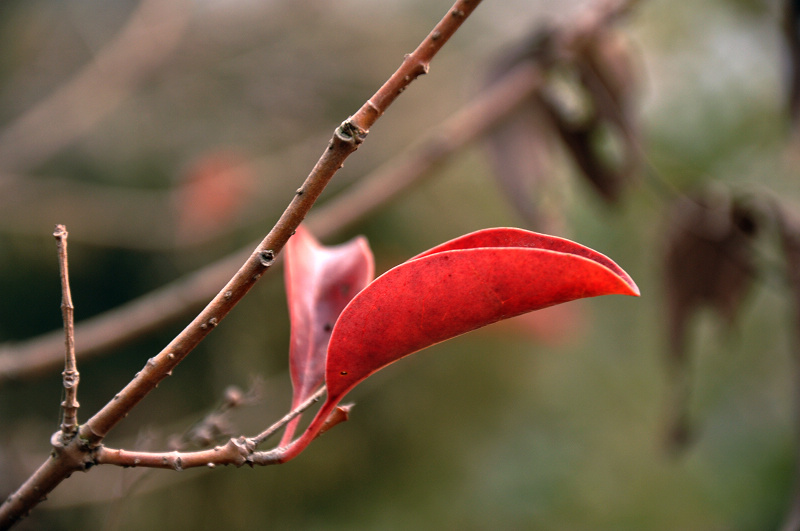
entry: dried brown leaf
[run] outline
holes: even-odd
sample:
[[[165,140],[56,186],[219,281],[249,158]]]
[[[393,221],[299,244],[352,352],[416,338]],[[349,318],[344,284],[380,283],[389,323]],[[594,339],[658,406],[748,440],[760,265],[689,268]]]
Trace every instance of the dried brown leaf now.
[[[634,179],[640,166],[639,134],[635,116],[637,79],[631,48],[619,32],[609,27],[601,27],[580,41],[581,45],[559,63],[553,72],[568,80],[567,90],[576,93],[570,95],[573,100],[579,100],[582,105],[577,113],[565,102],[563,82],[560,87],[551,85],[543,97],[551,119],[565,146],[581,172],[606,201],[615,202]]]
[[[511,205],[529,226],[538,230],[548,229],[550,215],[542,212],[539,199],[543,189],[552,173],[554,144],[552,127],[539,99],[534,97],[512,115],[505,119],[486,136],[486,144],[494,175],[500,188]],[[552,44],[552,30],[546,27],[535,31],[526,40],[494,60],[485,86],[490,86],[519,64],[526,61],[532,61],[543,64]]]
[[[722,191],[704,193],[698,196],[682,198],[670,211],[668,238],[663,270],[668,310],[669,362],[672,383],[668,439],[672,448],[683,447],[693,436],[687,412],[688,397],[690,389],[687,367],[687,333],[688,325],[699,309],[706,307],[719,314],[730,327],[741,307],[757,271],[753,241],[759,226],[758,213],[754,207]]]

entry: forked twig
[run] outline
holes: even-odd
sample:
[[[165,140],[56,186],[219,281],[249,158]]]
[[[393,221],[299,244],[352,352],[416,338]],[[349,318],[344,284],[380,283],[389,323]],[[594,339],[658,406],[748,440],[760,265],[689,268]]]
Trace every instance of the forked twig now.
[[[312,396],[260,434],[251,438],[244,437],[232,438],[225,444],[213,448],[195,451],[149,452],[109,448],[104,446],[98,447],[94,454],[94,464],[110,464],[127,467],[142,467],[181,470],[189,468],[204,467],[213,468],[217,466],[230,465],[236,466],[277,464],[272,452],[257,452],[257,447],[277,432],[293,419],[318,402],[325,392],[323,386]]]

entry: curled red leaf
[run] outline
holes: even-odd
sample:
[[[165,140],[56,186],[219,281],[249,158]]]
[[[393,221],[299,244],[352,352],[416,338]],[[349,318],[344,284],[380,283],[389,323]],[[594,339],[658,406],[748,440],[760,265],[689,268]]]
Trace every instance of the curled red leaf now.
[[[282,460],[287,461],[299,454],[316,435],[343,396],[372,373],[416,351],[503,319],[575,299],[611,294],[639,295],[639,290],[631,278],[611,260],[599,253],[571,241],[517,229],[500,228],[479,231],[448,242],[417,256],[385,273],[354,297],[339,317],[329,344],[326,365],[327,399],[302,437],[286,448]]]
[[[293,386],[292,408],[296,407],[310,397],[323,383],[326,353],[333,328],[340,313],[355,295],[363,289],[374,277],[374,259],[365,238],[360,237],[342,245],[327,247],[322,245],[301,225],[286,246],[286,259],[285,278],[291,325],[290,352],[290,369]],[[299,417],[288,424],[282,441],[287,443],[292,439]]]

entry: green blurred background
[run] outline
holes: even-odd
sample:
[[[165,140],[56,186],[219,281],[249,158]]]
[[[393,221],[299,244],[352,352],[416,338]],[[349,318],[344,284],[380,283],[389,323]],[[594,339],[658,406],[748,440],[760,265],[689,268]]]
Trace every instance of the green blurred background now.
[[[674,196],[708,183],[796,202],[800,197],[785,109],[786,57],[780,33],[782,7],[777,1],[715,0],[700,2],[645,0],[620,27],[636,50],[640,116],[647,161],[643,181],[612,208],[597,198],[566,159],[554,169],[560,234],[607,254],[630,273],[642,290],[642,299],[611,297],[571,303],[529,320],[499,324],[437,346],[377,374],[354,391],[352,420],[323,436],[295,461],[278,467],[153,472],[102,467],[66,480],[19,529],[321,529],[762,530],[778,527],[791,500],[796,445],[793,308],[783,285],[779,248],[767,238],[760,245],[761,272],[732,329],[710,313],[701,313],[692,327],[690,417],[700,425],[696,442],[678,457],[664,450],[664,415],[667,397],[665,304],[661,275],[666,213]],[[116,105],[64,145],[49,150],[44,131],[14,145],[13,135],[0,136],[0,265],[0,342],[10,344],[60,327],[60,294],[52,226],[64,222],[68,227],[73,296],[79,321],[124,303],[263,237],[320,154],[334,128],[373,93],[451,5],[445,2],[165,0],[148,7],[167,33],[154,29],[157,64],[109,73],[108,84],[136,76]],[[232,413],[236,433],[255,434],[287,411],[291,391],[287,373],[288,321],[281,274],[273,272],[106,441],[110,446],[159,450],[214,408],[230,384],[245,388],[262,379],[261,402]],[[568,25],[591,1],[485,1],[422,76],[391,108],[324,194],[323,201],[389,159],[463,105],[478,90],[490,61],[546,20]],[[14,1],[0,6],[0,135],[7,132],[110,43],[140,6],[134,1]],[[498,190],[482,144],[466,149],[423,184],[326,244],[366,234],[375,253],[378,273],[444,240],[488,226],[525,226]],[[59,421],[60,368],[50,373],[0,383],[0,496],[10,492],[44,459]],[[79,362],[81,419],[103,406],[192,316],[102,356]],[[231,207],[197,231],[186,231],[186,223],[207,221],[187,199],[186,183],[215,164],[240,168]],[[48,134],[73,121],[86,110],[72,107]],[[86,99],[98,109],[115,97],[111,89]]]

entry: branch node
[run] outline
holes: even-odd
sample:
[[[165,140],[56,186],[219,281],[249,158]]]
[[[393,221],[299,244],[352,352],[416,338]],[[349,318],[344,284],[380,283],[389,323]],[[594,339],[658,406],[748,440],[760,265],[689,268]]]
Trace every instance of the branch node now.
[[[76,370],[66,370],[62,372],[63,380],[63,384],[66,389],[71,389],[75,387],[79,384],[80,378],[80,373]],[[76,405],[77,407],[77,400]]]
[[[253,468],[254,464],[253,455],[256,447],[253,441],[246,437],[242,436],[234,439],[230,439],[229,444],[233,445],[240,456],[242,460],[237,466],[240,466],[246,464]]]
[[[261,266],[265,268],[268,268],[272,266],[275,260],[275,255],[274,251],[268,249],[259,252],[259,258]]]
[[[51,435],[50,442],[53,449],[52,452],[55,457],[62,452],[64,448],[64,442],[63,435],[64,435],[62,431],[57,431]]]
[[[355,147],[361,144],[365,139],[368,133],[369,132],[356,125],[352,122],[351,117],[344,121],[335,131],[335,137],[340,141]]]

